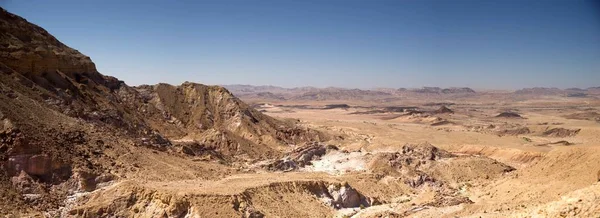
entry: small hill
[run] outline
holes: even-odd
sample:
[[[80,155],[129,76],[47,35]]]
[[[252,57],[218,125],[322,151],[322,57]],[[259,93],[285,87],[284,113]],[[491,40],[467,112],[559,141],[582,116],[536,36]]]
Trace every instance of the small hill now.
[[[503,118],[522,118],[522,116],[517,113],[513,112],[503,112],[499,114],[494,117]]]
[[[454,111],[447,107],[443,105],[441,107],[433,112],[435,114],[439,114],[454,113]]]
[[[573,129],[557,128],[553,128],[547,130],[542,133],[543,136],[554,137],[571,137],[576,135],[579,133],[581,129]]]

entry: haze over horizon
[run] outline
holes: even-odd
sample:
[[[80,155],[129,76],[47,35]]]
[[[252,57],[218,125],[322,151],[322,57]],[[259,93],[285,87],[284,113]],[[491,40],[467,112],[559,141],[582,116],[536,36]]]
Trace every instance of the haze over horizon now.
[[[163,82],[174,84],[190,81],[208,84],[234,84],[271,85],[283,87],[301,87],[305,86],[359,88],[387,87],[391,88],[432,86],[445,87],[470,87],[476,89],[516,89],[528,87],[586,88],[600,85],[600,6],[594,1],[340,1],[186,1],[177,2],[145,1],[112,1],[86,2],[61,0],[57,1],[0,1],[0,6],[44,28],[65,44],[91,57],[101,73],[117,77],[131,85],[152,84]]]

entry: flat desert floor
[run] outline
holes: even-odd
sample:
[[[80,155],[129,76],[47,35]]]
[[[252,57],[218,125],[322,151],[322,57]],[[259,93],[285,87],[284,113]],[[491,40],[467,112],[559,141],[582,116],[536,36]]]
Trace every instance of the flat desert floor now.
[[[531,101],[503,105],[499,107],[480,105],[457,105],[449,106],[454,113],[436,113],[437,107],[424,108],[432,113],[400,113],[382,111],[375,107],[348,107],[324,109],[316,105],[299,107],[291,103],[276,106],[267,104],[260,107],[266,114],[274,117],[299,119],[307,126],[341,136],[332,143],[343,149],[358,154],[350,159],[339,159],[332,155],[330,163],[312,166],[312,171],[328,172],[332,177],[348,180],[355,187],[386,186],[388,180],[382,179],[372,183],[347,179],[356,174],[372,174],[375,170],[370,168],[367,158],[362,158],[367,162],[344,164],[369,154],[384,152],[402,152],[403,145],[428,143],[456,155],[471,155],[489,157],[516,169],[492,177],[486,164],[473,160],[448,165],[445,173],[440,173],[461,195],[470,199],[472,203],[442,207],[420,206],[431,191],[428,187],[423,187],[415,193],[370,193],[365,189],[364,194],[368,196],[378,196],[386,200],[387,204],[366,208],[352,215],[362,217],[389,212],[417,217],[458,216],[489,217],[524,216],[597,216],[600,212],[597,205],[600,200],[598,179],[600,175],[600,123],[596,120],[598,107],[587,102],[571,104],[549,103]],[[496,117],[504,111],[511,111],[522,117]],[[325,161],[329,155],[325,155],[318,163]]]

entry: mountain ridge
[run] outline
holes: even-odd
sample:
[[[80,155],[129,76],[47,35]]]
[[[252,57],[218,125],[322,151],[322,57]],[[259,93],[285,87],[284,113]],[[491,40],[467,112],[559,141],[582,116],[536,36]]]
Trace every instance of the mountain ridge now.
[[[44,29],[2,9],[0,13],[0,103],[0,173],[2,177],[0,181],[0,209],[44,211],[59,208],[68,193],[74,190],[93,190],[97,181],[111,180],[135,175],[134,171],[153,170],[153,176],[173,163],[157,162],[151,155],[159,155],[161,159],[172,160],[199,170],[205,177],[218,174],[208,170],[214,163],[193,161],[198,155],[205,156],[207,161],[218,159],[223,165],[234,158],[245,161],[277,156],[288,145],[326,139],[325,135],[299,125],[295,122],[275,119],[255,110],[223,88],[187,82],[177,86],[162,84],[132,87],[114,77],[102,75],[88,56],[84,55],[62,43]],[[40,195],[39,200],[27,203],[23,196],[15,193]],[[188,178],[189,172],[164,171],[182,178]]]
[[[494,90],[492,91],[481,90],[477,91],[468,87],[452,87],[442,88],[438,87],[406,88],[382,88],[368,89],[346,88],[333,87],[321,88],[312,87],[286,88],[275,86],[229,85],[224,85],[235,95],[241,98],[254,101],[258,100],[273,101],[301,101],[305,100],[326,101],[353,100],[366,100],[389,101],[401,100],[408,98],[458,98],[467,99],[473,97],[491,95],[495,97],[510,98],[519,98],[526,95],[551,96],[568,97],[592,97],[600,93],[598,87],[592,87],[584,89],[574,88],[563,89],[538,87],[521,89],[509,91]]]

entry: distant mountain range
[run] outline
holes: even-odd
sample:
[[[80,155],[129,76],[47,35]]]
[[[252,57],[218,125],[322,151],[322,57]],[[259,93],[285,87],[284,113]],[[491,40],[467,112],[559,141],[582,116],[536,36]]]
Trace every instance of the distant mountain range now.
[[[339,100],[380,100],[404,98],[456,98],[454,97],[464,98],[480,96],[497,92],[476,91],[468,87],[450,87],[446,88],[434,87],[410,88],[397,88],[353,89],[346,88],[330,87],[324,88],[308,87],[286,88],[275,86],[229,85],[222,85],[235,95],[241,98],[248,99],[253,99],[276,100],[280,101],[289,100],[306,100],[310,101]],[[534,87],[521,89],[514,91],[507,91],[502,94],[515,97],[522,96],[551,96],[574,97],[586,97],[600,95],[600,87],[591,87],[586,89],[576,88],[561,89],[557,88]]]

